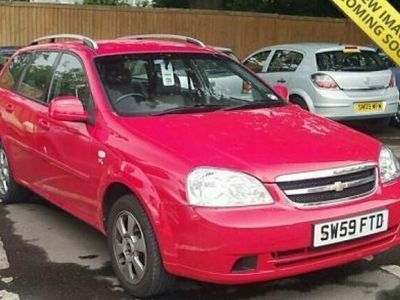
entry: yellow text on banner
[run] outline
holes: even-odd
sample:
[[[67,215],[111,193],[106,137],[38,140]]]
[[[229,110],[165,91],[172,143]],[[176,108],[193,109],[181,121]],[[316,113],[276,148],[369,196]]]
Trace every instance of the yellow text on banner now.
[[[400,15],[394,7],[385,0],[331,0],[373,40],[399,67],[400,65]]]

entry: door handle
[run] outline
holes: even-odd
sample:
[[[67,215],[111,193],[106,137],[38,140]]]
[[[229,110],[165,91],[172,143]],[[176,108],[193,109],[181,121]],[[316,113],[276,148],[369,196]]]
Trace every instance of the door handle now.
[[[277,82],[282,84],[286,83],[286,80],[282,78],[280,79],[278,79]]]
[[[7,106],[6,104],[5,111],[8,113],[13,113],[14,111],[14,106],[10,104],[8,104]]]
[[[49,130],[50,129],[50,125],[48,121],[44,119],[39,119],[38,123],[39,127],[45,130]]]

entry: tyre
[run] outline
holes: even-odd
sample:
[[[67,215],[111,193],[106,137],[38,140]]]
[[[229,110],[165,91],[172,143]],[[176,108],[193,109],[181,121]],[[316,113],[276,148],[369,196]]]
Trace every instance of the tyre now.
[[[309,108],[306,102],[299,96],[298,96],[295,95],[290,97],[290,102],[299,106],[301,107],[299,108],[305,109],[303,110],[309,111]]]
[[[400,112],[398,112],[392,117],[391,121],[391,125],[394,127],[400,128]]]
[[[163,265],[158,244],[154,231],[145,211],[136,198],[132,195],[125,195],[118,199],[112,207],[107,220],[107,225],[108,247],[110,252],[113,268],[123,287],[127,292],[136,297],[145,298],[162,294],[171,288],[174,282],[174,277],[166,272]]]
[[[2,203],[7,204],[16,203],[24,201],[27,197],[29,193],[28,190],[16,183],[13,178],[11,170],[9,166],[9,162],[8,157],[1,143],[0,145],[0,198]]]
[[[365,120],[365,128],[369,131],[373,133],[378,133],[382,132],[387,129],[391,120],[391,118],[378,118],[376,119],[369,119]]]

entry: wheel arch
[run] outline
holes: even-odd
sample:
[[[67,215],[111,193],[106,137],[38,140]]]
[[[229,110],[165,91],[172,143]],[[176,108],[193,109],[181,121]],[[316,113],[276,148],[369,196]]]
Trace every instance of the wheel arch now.
[[[105,173],[114,175],[103,179],[102,187],[99,192],[100,203],[98,209],[98,222],[100,231],[107,235],[107,218],[113,204],[122,196],[129,194],[134,196],[144,209],[151,224],[160,247],[160,251],[164,261],[170,258],[175,257],[176,249],[173,236],[168,222],[168,218],[164,205],[152,183],[139,169],[135,168],[135,172],[132,171],[133,166],[128,167],[125,165],[121,165],[114,174],[110,171]],[[130,171],[121,173],[122,170]],[[135,173],[136,177],[131,176]]]
[[[311,98],[305,91],[298,89],[292,89],[294,90],[290,90],[289,95],[290,102],[293,97],[299,97],[304,100],[308,107],[311,112],[315,112],[315,107],[313,102]]]

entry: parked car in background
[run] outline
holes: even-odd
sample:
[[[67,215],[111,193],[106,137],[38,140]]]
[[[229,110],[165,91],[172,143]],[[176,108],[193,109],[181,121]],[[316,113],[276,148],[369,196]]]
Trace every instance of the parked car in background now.
[[[280,45],[261,49],[248,56],[243,62],[248,67],[272,84],[277,83],[285,84],[289,88],[290,101],[309,111],[335,120],[368,119],[370,125],[378,128],[388,123],[390,119],[398,110],[398,103],[399,93],[396,87],[394,74],[384,63],[378,54],[372,49],[367,47],[349,46],[334,44],[312,43]]]
[[[6,47],[0,47],[0,70],[1,70],[3,66],[6,62],[19,48],[20,47],[12,46],[8,46]]]
[[[385,52],[378,48],[377,51],[378,54],[382,59],[387,66],[392,70],[395,75],[396,79],[396,84],[398,89],[400,90],[400,67],[395,64],[386,54]],[[398,111],[395,115],[392,120],[392,124],[397,127],[400,127],[400,111]]]
[[[314,271],[346,263],[390,249],[400,244],[400,163],[391,150],[375,140],[337,123],[288,104],[257,76],[232,59],[199,41],[185,37],[155,36],[131,36],[123,40],[95,41],[87,37],[72,35],[58,35],[39,38],[16,53],[0,73],[0,197],[4,204],[22,201],[28,188],[107,235],[112,267],[126,291],[139,298],[154,296],[170,288],[176,276],[223,284],[240,284],[270,280]],[[228,81],[215,79],[215,72],[236,78],[241,89],[232,91]]]

